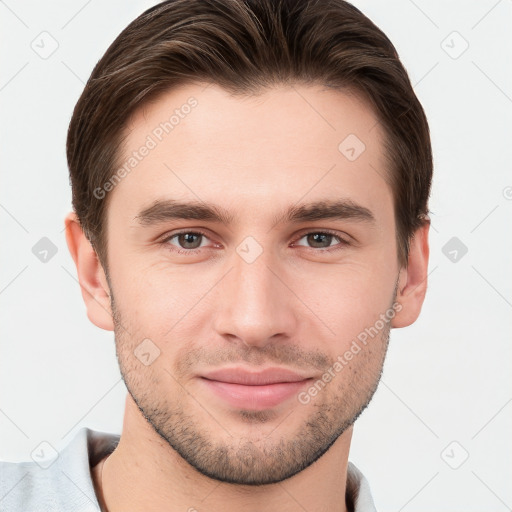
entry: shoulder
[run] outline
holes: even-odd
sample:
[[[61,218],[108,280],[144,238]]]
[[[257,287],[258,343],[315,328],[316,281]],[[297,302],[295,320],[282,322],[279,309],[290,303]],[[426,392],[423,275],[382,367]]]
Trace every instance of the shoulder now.
[[[51,458],[44,453],[44,449],[34,454],[34,460],[25,462],[10,462],[0,461],[0,509],[15,512],[56,512],[64,510],[68,512],[98,512],[99,508],[92,481],[90,470],[92,461],[99,460],[108,450],[113,450],[120,436],[98,432],[83,427],[75,435],[71,441]]]
[[[352,508],[354,512],[376,512],[375,506],[371,492],[370,486],[368,481],[361,471],[351,462],[348,462],[347,473],[346,493],[349,502],[352,504]]]

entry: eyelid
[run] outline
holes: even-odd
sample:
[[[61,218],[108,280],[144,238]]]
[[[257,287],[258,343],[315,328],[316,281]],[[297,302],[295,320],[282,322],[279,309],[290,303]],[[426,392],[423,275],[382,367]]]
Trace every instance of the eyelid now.
[[[312,228],[307,228],[302,230],[296,235],[295,240],[297,240],[309,234],[318,233],[324,234],[328,234],[338,238],[349,244],[349,240],[352,240],[352,237],[347,234],[334,230],[328,229],[316,228],[310,229]]]
[[[351,245],[352,237],[344,233],[342,234],[334,230],[317,228],[305,228],[298,233],[294,238],[292,246],[304,247],[304,248],[315,252],[326,253],[333,252],[344,247]],[[165,234],[158,243],[165,245],[171,245],[174,247],[170,250],[179,254],[185,254],[192,255],[200,253],[203,249],[207,249],[210,247],[200,247],[192,249],[184,249],[169,243],[171,239],[180,235],[190,233],[199,234],[208,239],[210,239],[209,234],[204,230],[200,228],[189,228]],[[322,248],[318,248],[299,245],[295,245],[299,240],[310,234],[319,234],[317,233],[330,235],[338,239],[339,243],[331,247]]]
[[[191,233],[195,234],[199,234],[206,238],[210,240],[209,234],[205,231],[201,229],[195,228],[191,229],[185,229],[174,232],[166,233],[159,241],[160,244],[166,244],[170,242],[170,240],[182,234],[187,234]],[[188,249],[184,249],[177,246],[173,246],[178,250],[186,251],[191,253],[191,252],[200,250],[205,248]]]
[[[330,252],[340,248],[351,244],[351,237],[347,235],[343,235],[336,231],[328,229],[319,229],[307,229],[303,231],[297,236],[292,244],[293,245],[298,241],[306,236],[310,234],[325,234],[330,235],[338,239],[339,243],[333,246],[328,247],[324,248],[318,248],[299,245],[302,247],[312,250],[316,252]]]

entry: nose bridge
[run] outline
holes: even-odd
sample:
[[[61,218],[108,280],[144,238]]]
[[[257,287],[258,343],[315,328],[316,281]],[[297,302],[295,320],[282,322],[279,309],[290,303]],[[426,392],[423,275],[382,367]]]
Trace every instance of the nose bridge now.
[[[232,260],[232,268],[224,282],[218,298],[219,302],[216,319],[216,328],[220,335],[228,335],[235,336],[241,340],[247,345],[264,346],[276,334],[289,335],[294,327],[295,319],[292,309],[293,305],[290,299],[290,292],[278,276],[279,265],[271,250],[264,250],[261,246],[257,247],[251,239],[240,244]]]

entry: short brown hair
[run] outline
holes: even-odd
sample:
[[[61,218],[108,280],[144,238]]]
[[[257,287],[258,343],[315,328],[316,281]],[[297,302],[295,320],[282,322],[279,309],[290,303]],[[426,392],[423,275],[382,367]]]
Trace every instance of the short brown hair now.
[[[84,232],[92,244],[104,269],[108,272],[106,231],[105,227],[107,199],[99,198],[94,192],[111,178],[120,164],[123,133],[131,115],[147,101],[177,85],[196,82],[215,83],[233,94],[256,94],[273,85],[296,83],[327,86],[360,94],[374,111],[385,132],[386,180],[392,189],[396,222],[398,259],[400,266],[406,267],[411,239],[417,229],[428,220],[428,205],[432,176],[432,153],[427,119],[394,46],[384,33],[356,7],[342,0],[168,0],[148,9],[121,32],[95,67],[75,108],[69,127],[67,142],[67,156],[71,180],[73,206]]]

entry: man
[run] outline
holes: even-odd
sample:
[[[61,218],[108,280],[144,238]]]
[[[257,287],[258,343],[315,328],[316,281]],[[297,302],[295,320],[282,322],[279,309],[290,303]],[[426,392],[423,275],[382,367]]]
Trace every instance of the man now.
[[[89,319],[98,327],[114,331],[117,356],[128,391],[122,436],[82,429],[46,471],[32,464],[3,464],[4,488],[16,486],[4,500],[5,510],[202,511],[375,511],[368,482],[348,457],[354,422],[371,400],[380,379],[391,328],[407,327],[417,319],[426,294],[428,258],[428,202],[432,175],[432,158],[427,120],[391,42],[366,16],[345,1],[271,0],[165,1],[145,12],[119,35],[95,68],[76,107],[69,128],[67,150],[75,210],[66,217],[66,239],[76,267]]]

